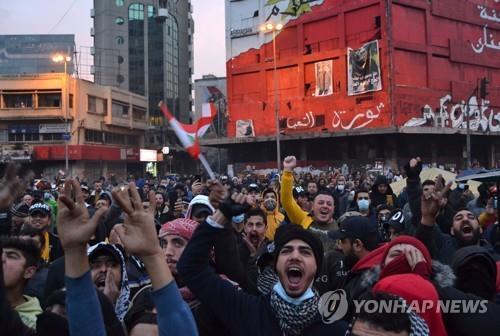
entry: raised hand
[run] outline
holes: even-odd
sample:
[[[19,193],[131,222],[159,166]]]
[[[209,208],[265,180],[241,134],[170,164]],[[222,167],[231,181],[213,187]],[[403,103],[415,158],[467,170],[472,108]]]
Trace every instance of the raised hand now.
[[[288,156],[284,159],[283,166],[283,167],[285,171],[293,171],[297,164],[297,161],[295,156]]]
[[[145,265],[147,271],[151,278],[153,289],[160,289],[174,280],[165,261],[161,247],[160,247],[154,223],[155,203],[155,193],[151,190],[149,195],[150,206],[148,210],[145,210],[142,205],[141,199],[137,191],[135,183],[131,182],[128,186],[121,189],[115,188],[112,193],[117,203],[126,214],[124,224],[119,224],[115,226],[117,232],[127,252],[141,257]]]
[[[417,158],[413,158],[405,165],[404,169],[408,177],[413,178],[419,177],[420,173],[422,170],[422,163],[420,157],[415,157]]]
[[[5,174],[0,181],[0,208],[5,209],[10,208],[15,199],[19,197],[26,190],[26,186],[33,177],[33,173],[31,171],[27,173],[21,178],[18,176],[19,170],[18,166],[14,162],[9,162],[6,168]]]
[[[220,212],[229,220],[234,216],[236,216],[246,212],[255,204],[254,198],[248,196],[240,193],[233,193],[231,197],[226,199],[219,207]]]
[[[119,297],[120,291],[115,282],[113,272],[107,272],[106,275],[105,282],[105,286],[103,292],[104,295],[106,295],[110,301],[110,302],[115,303]]]
[[[435,221],[436,216],[437,216],[441,208],[445,204],[445,200],[443,197],[441,192],[437,191],[427,195],[422,195],[421,200],[421,206],[422,224],[427,225],[433,225]]]
[[[420,262],[424,261],[425,262],[426,261],[421,251],[416,248],[412,246],[407,248],[403,251],[409,264],[412,270],[414,270],[416,265]]]
[[[191,186],[191,190],[194,196],[200,195],[203,189],[203,185],[201,181],[199,180],[195,180]]]
[[[57,220],[58,232],[61,243],[65,251],[74,248],[86,248],[87,244],[95,232],[98,223],[100,219],[106,211],[104,208],[97,210],[92,218],[90,219],[84,200],[80,185],[76,180],[71,178],[65,181],[63,193],[58,200],[58,209]]]
[[[112,194],[116,202],[126,214],[124,223],[116,225],[115,228],[123,244],[125,249],[128,253],[144,257],[151,256],[162,252],[158,240],[154,223],[155,204],[155,194],[151,190],[148,195],[150,204],[149,209],[145,210],[134,182],[130,182],[128,186],[121,188],[117,188],[113,189]]]
[[[227,196],[227,191],[222,184],[218,181],[213,181],[211,180],[207,182],[207,185],[210,191],[209,196],[209,200],[213,207],[217,209]]]

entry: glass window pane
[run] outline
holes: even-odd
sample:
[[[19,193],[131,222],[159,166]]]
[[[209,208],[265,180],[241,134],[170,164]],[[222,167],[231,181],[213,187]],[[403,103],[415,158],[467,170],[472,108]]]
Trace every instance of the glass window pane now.
[[[121,36],[117,36],[116,39],[117,44],[122,45],[124,42],[124,38]]]
[[[118,17],[115,19],[115,23],[119,25],[122,25],[124,23],[124,19],[122,17]]]
[[[124,2],[124,0],[116,0],[115,2],[117,7],[119,7],[123,6]]]

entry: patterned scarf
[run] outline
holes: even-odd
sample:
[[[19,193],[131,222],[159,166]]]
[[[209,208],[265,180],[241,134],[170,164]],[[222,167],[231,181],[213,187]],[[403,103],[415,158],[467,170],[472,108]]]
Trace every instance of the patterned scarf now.
[[[295,304],[290,302],[281,296],[284,294],[279,294],[277,288],[278,287],[282,288],[280,283],[278,283],[271,292],[270,299],[270,304],[276,318],[278,319],[280,328],[286,336],[297,336],[301,334],[303,330],[311,324],[316,318],[318,311],[319,294],[314,290],[312,290],[313,295]]]
[[[259,291],[262,295],[268,295],[271,291],[274,286],[278,281],[278,276],[272,267],[266,267],[262,273],[260,273],[257,279],[257,287]]]

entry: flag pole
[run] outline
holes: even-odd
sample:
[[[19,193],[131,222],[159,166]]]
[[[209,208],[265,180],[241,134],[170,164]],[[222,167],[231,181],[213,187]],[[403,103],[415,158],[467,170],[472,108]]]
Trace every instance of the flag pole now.
[[[211,180],[215,180],[215,175],[210,166],[208,162],[202,153],[200,153],[198,157],[198,158],[204,167],[208,174]]]

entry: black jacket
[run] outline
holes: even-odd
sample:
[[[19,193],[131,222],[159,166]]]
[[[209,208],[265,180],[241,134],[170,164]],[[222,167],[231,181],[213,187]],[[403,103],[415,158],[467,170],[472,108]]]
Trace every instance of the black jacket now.
[[[222,229],[215,228],[204,222],[197,229],[185,249],[178,264],[178,270],[190,289],[202,303],[207,305],[214,315],[225,324],[233,335],[251,336],[258,335],[283,335],[278,322],[271,308],[268,296],[258,296],[250,295],[240,291],[231,284],[217,276],[208,264],[208,257],[210,250]],[[339,321],[329,324],[323,324],[318,312],[317,320],[305,329],[302,335],[328,335],[332,336],[339,335],[345,335],[346,329],[346,323]]]
[[[444,301],[449,300],[459,300],[466,303],[471,306],[476,305],[480,308],[474,313],[469,312],[465,313],[447,313],[443,311],[443,320],[449,335],[458,336],[474,336],[478,335],[485,336],[498,336],[500,329],[500,305],[493,302],[484,300],[479,297],[472,294],[468,294],[464,293],[459,290],[452,287],[437,287],[440,299]]]

